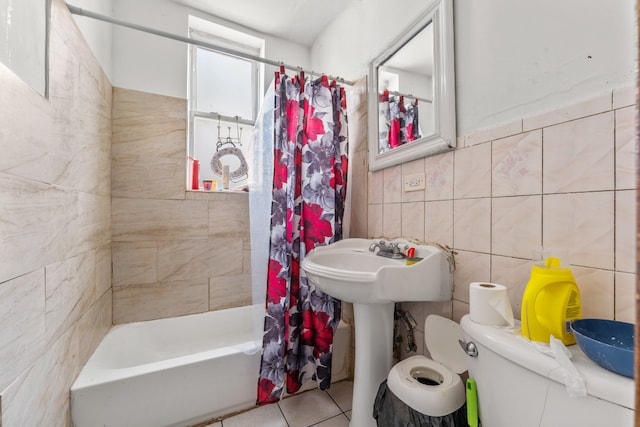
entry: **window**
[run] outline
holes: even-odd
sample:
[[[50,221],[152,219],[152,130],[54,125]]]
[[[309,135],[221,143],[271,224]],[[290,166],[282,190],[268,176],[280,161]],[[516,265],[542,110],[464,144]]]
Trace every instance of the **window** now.
[[[253,156],[247,149],[255,120],[257,116],[262,92],[263,68],[261,63],[215,51],[204,47],[191,45],[189,49],[189,155],[200,162],[199,180],[201,189],[203,181],[216,181],[218,190],[222,188],[223,181],[222,172],[226,164],[230,169],[229,190],[237,189],[247,185],[246,168],[242,167],[242,157],[249,165]],[[265,40],[194,17],[189,18],[189,34],[192,38],[255,56],[263,56]],[[191,189],[191,174],[188,182]]]

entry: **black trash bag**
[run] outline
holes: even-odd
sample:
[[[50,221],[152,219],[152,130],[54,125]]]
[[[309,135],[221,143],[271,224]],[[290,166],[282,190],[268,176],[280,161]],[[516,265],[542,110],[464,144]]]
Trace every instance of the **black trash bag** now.
[[[443,416],[431,416],[418,412],[399,399],[387,386],[386,379],[380,386],[374,403],[373,416],[376,419],[378,427],[468,427],[467,418],[466,403],[453,413]]]

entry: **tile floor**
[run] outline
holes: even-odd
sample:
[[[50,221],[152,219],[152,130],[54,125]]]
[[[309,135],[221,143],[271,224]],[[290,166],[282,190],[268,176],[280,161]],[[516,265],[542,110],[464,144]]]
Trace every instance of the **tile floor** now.
[[[278,403],[256,408],[212,424],[205,427],[329,427],[348,427],[351,413],[351,408],[353,381],[342,381],[332,384],[329,390],[325,392],[318,389],[308,391],[288,397]]]

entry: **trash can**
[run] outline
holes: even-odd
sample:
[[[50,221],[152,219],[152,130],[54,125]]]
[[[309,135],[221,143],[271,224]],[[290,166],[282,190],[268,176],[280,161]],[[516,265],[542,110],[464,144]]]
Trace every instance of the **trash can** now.
[[[452,413],[442,416],[433,416],[416,411],[400,399],[389,389],[385,380],[379,387],[374,403],[373,416],[376,419],[378,427],[468,427],[467,420],[467,416],[466,403]]]

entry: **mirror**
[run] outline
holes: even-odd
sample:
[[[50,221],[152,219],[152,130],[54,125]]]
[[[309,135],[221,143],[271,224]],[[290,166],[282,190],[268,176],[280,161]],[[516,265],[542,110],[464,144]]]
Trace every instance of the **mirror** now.
[[[25,82],[44,97],[48,97],[47,89],[48,79],[47,73],[48,63],[48,43],[47,39],[48,33],[50,1],[34,0],[23,0],[19,1],[5,0],[0,0],[0,62],[9,68]]]
[[[456,145],[455,112],[455,86],[453,36],[453,11],[452,0],[435,0],[429,9],[381,54],[370,63],[369,96],[369,169],[373,171],[453,149]]]

